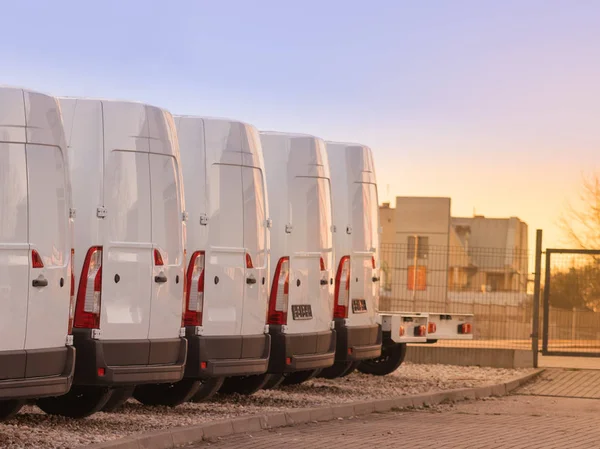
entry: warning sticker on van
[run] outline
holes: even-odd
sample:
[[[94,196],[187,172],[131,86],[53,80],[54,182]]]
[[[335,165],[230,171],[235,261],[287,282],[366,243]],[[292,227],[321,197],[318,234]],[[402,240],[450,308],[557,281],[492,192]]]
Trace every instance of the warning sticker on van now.
[[[365,299],[353,299],[352,302],[352,307],[353,313],[363,313],[367,312],[367,308],[366,301]]]

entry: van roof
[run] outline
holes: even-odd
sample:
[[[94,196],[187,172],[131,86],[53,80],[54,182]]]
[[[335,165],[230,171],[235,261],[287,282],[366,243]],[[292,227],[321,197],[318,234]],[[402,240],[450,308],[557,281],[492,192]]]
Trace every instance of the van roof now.
[[[3,141],[17,143],[33,143],[63,147],[65,146],[64,134],[59,106],[56,98],[46,94],[20,87],[0,86],[0,131]]]
[[[217,121],[239,124],[241,125],[254,126],[240,120],[223,117],[203,116],[192,115],[180,114],[174,114],[174,118],[196,119],[204,121],[204,120]]]
[[[302,133],[293,133],[274,131],[266,130],[262,131],[261,129],[260,134],[268,135],[281,136],[286,136],[292,138],[307,138],[318,139],[324,141],[324,140],[316,136],[310,134]]]

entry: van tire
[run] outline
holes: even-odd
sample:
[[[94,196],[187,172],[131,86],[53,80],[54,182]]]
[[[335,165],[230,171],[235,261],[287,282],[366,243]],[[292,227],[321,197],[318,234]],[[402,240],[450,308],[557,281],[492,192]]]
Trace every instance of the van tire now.
[[[374,359],[364,360],[359,365],[358,370],[362,373],[380,376],[384,376],[393,372],[398,369],[403,362],[405,358],[407,350],[407,343],[394,343],[392,344],[384,344],[382,347],[382,353],[380,357]]]
[[[137,385],[132,396],[142,404],[149,406],[165,406],[174,407],[190,400],[196,393],[201,384],[198,379],[188,378],[184,378],[180,381],[175,383],[151,384]]]
[[[219,391],[220,394],[226,395],[235,394],[235,393],[243,395],[251,395],[262,389],[265,384],[270,380],[271,375],[266,373],[258,375],[240,376],[230,377],[226,378],[222,386]]]
[[[135,386],[128,386],[126,387],[119,387],[114,389],[110,398],[107,402],[102,409],[103,412],[114,412],[121,408],[133,394]]]
[[[270,374],[270,378],[262,388],[262,389],[266,390],[275,389],[277,388],[284,382],[285,378],[284,374],[280,373],[276,374]]]
[[[361,363],[361,361],[354,361],[356,362],[352,362],[351,366],[340,376],[338,377],[340,378],[345,377],[353,373],[358,367]]]
[[[102,409],[109,400],[114,391],[106,387],[81,386],[76,385],[70,389],[68,393],[62,396],[38,399],[36,405],[44,412],[51,415],[58,415],[73,418],[84,418],[102,410]]]
[[[298,385],[316,377],[319,373],[320,375],[321,369],[311,370],[299,371],[291,373],[285,375],[282,384],[284,386]]]
[[[16,415],[20,410],[26,402],[25,400],[2,400],[0,403],[0,421],[8,420]]]
[[[354,362],[335,362],[332,366],[322,369],[321,373],[318,376],[319,378],[334,379],[341,377],[349,370],[353,367]]]
[[[217,377],[215,378],[202,379],[199,387],[195,394],[191,397],[190,402],[203,402],[208,400],[212,398],[219,390],[225,381],[225,377]]]

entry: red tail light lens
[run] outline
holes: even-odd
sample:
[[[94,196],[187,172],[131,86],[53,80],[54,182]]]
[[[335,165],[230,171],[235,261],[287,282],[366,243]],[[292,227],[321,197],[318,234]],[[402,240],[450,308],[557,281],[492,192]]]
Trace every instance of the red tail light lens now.
[[[101,296],[102,280],[102,247],[93,247],[88,250],[85,258],[77,294],[77,299],[75,308],[74,327],[79,328],[97,329],[100,325]]]
[[[430,333],[431,334],[436,332],[437,328],[436,324],[433,322],[429,322],[428,325],[428,333]]]
[[[253,262],[251,257],[248,252],[247,254],[246,252],[245,257],[246,263],[246,267],[247,269],[251,269],[255,267],[253,267]]]
[[[43,262],[40,255],[39,254],[36,250],[32,250],[31,257],[32,255],[32,268],[43,268],[44,266]]]
[[[287,316],[289,293],[289,257],[283,257],[279,259],[275,272],[269,303],[268,324],[281,325],[287,324]]]
[[[163,259],[158,249],[154,249],[154,262],[155,266],[163,266],[164,264]]]
[[[340,261],[336,276],[334,310],[334,318],[347,318],[348,316],[349,293],[351,269],[350,264],[350,256],[343,256]]]
[[[414,335],[418,337],[421,337],[426,336],[427,332],[427,327],[423,325],[421,325],[419,326],[414,328]]]
[[[202,326],[203,303],[205,268],[205,251],[195,251],[191,257],[187,271],[186,282],[186,297],[184,319],[184,326]]]
[[[326,269],[325,263],[323,257],[320,257],[320,269],[321,271],[325,271]]]
[[[376,261],[374,256],[373,255],[371,259],[372,263],[372,268],[375,269],[376,269]]]
[[[465,323],[458,325],[458,333],[461,334],[470,334],[472,331],[472,325],[469,323]]]
[[[68,334],[72,333],[73,324],[75,311],[75,287],[74,264],[74,256],[75,252],[74,249],[71,249],[70,274],[70,298],[69,313],[68,330]]]

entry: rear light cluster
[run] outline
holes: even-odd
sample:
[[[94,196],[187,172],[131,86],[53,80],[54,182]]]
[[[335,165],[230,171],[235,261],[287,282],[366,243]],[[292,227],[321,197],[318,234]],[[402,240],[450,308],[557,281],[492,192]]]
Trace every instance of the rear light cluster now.
[[[287,325],[287,316],[289,293],[289,257],[282,257],[279,260],[276,268],[269,301],[268,320],[268,324],[279,325]]]
[[[465,323],[458,325],[458,333],[461,334],[470,334],[472,331],[472,325],[469,323]]]
[[[184,326],[202,326],[202,319],[204,300],[205,256],[205,251],[197,251],[192,254],[187,272],[185,289],[186,293],[186,303],[184,315]]]
[[[102,277],[102,247],[96,246],[89,249],[85,258],[77,296],[74,319],[74,327],[79,328],[98,329],[100,324],[101,297]]]
[[[419,325],[414,328],[414,336],[418,337],[422,337],[427,335],[427,327],[424,325]]]
[[[437,327],[435,323],[433,322],[429,322],[428,325],[428,333],[430,333],[431,334],[436,332],[437,331]]]
[[[349,293],[350,285],[350,277],[351,273],[350,258],[348,255],[341,258],[336,276],[334,310],[334,318],[348,318],[348,310],[350,291]]]

